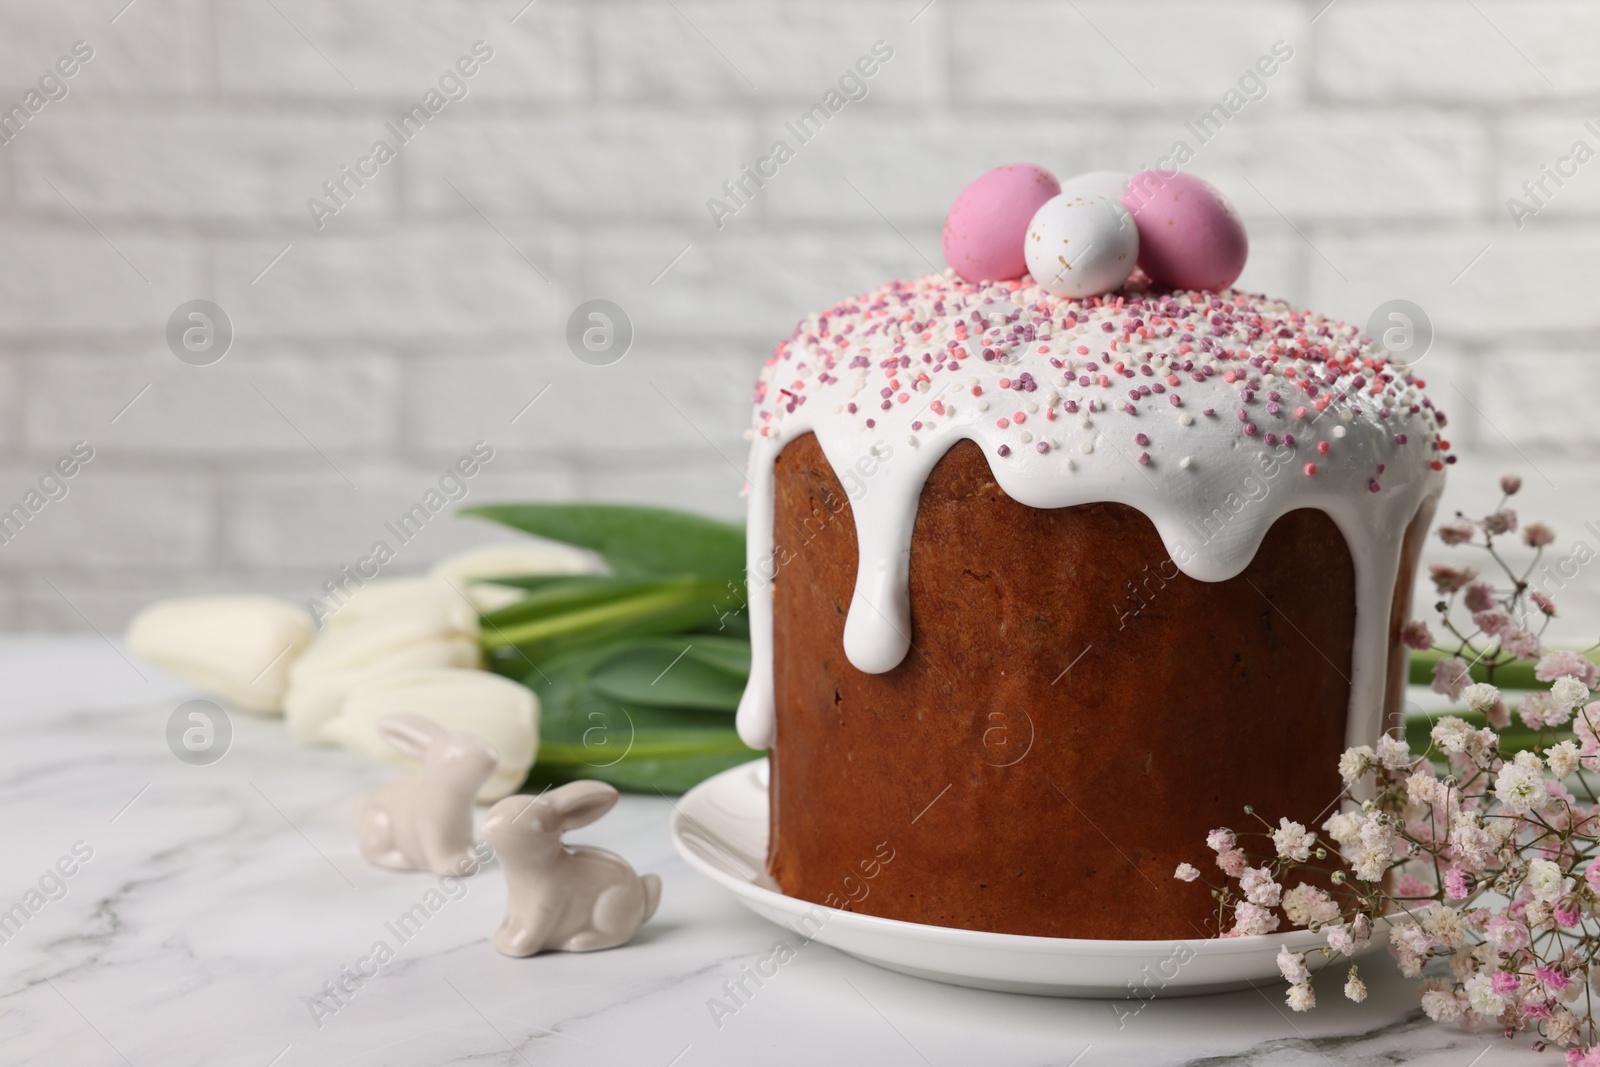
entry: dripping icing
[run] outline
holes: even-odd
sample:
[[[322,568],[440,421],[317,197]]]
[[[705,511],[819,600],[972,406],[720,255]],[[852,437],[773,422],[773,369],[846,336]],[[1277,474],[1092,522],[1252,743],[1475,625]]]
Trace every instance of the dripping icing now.
[[[1135,288],[1107,299],[1061,300],[1023,281],[979,288],[942,274],[894,283],[807,320],[773,353],[757,387],[747,538],[752,657],[750,678],[737,717],[746,744],[768,748],[774,732],[771,580],[781,564],[773,530],[775,461],[785,445],[811,431],[835,472],[875,468],[851,499],[860,562],[843,638],[847,659],[865,673],[884,673],[900,663],[913,645],[907,587],[912,534],[923,485],[940,458],[961,439],[981,448],[999,487],[1016,501],[1040,509],[1116,501],[1148,516],[1176,567],[1197,581],[1222,582],[1245,570],[1274,521],[1299,507],[1324,510],[1345,537],[1356,571],[1356,618],[1347,742],[1368,743],[1377,735],[1387,677],[1389,612],[1407,525],[1439,494],[1448,445],[1438,435],[1445,421],[1404,368],[1391,366],[1354,328],[1261,296],[1238,293],[1152,293]]]

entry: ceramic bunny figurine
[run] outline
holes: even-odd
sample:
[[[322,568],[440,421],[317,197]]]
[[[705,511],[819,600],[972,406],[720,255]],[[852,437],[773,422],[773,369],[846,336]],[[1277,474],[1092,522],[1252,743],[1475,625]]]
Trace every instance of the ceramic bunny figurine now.
[[[394,714],[380,720],[376,729],[397,751],[420,760],[423,766],[417,775],[388,782],[356,802],[353,818],[362,854],[370,863],[398,869],[424,869],[440,875],[459,873],[461,862],[473,854],[473,807],[475,795],[497,766],[496,750],[475,734],[450,731],[432,720],[413,714]]]
[[[592,823],[610,810],[618,801],[617,789],[598,781],[576,781],[537,796],[519,795],[502,799],[491,808],[484,825],[484,836],[497,856],[507,882],[507,916],[492,938],[496,950],[519,958],[546,950],[589,951],[618,946],[628,941],[657,908],[662,883],[656,874],[637,875],[623,858],[600,848],[564,846],[562,832]]]

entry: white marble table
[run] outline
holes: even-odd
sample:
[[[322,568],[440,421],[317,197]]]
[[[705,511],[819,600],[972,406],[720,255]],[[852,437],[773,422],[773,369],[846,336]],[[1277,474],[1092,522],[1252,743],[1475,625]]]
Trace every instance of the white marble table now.
[[[12,908],[80,840],[93,854],[0,948],[0,1062],[7,1064],[250,1067],[350,1064],[629,1064],[660,1067],[718,1064],[1374,1064],[1408,1063],[1461,1067],[1560,1062],[1498,1037],[1433,1026],[1420,1017],[1412,989],[1380,955],[1367,966],[1370,1001],[1352,1006],[1325,979],[1322,1009],[1296,1016],[1281,1005],[1282,989],[1154,1001],[1123,1021],[1108,1003],[1043,999],[953,988],[878,970],[819,944],[808,945],[719,1028],[707,1003],[781,935],[679,861],[666,838],[667,800],[634,796],[578,838],[611,847],[666,881],[661,909],[633,946],[598,954],[507,960],[486,942],[502,913],[503,886],[493,867],[470,881],[403,943],[387,926],[438,886],[433,876],[379,871],[360,860],[348,823],[349,803],[391,773],[349,753],[298,748],[277,721],[238,715],[229,754],[212,766],[189,766],[172,756],[163,731],[173,707],[195,694],[94,637],[0,643],[0,842],[0,912]],[[310,1002],[384,940],[396,951],[390,962],[319,1019]]]

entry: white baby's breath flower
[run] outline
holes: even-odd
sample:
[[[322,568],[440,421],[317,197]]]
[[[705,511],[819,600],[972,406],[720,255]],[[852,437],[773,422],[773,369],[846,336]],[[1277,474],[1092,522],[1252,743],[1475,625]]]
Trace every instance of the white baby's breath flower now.
[[[1482,972],[1472,977],[1464,984],[1463,991],[1472,1009],[1489,1018],[1497,1018],[1505,1010],[1505,998],[1493,992],[1491,975]]]
[[[1462,753],[1466,750],[1474,731],[1470,724],[1455,716],[1443,716],[1433,727],[1430,736],[1435,746],[1447,753]]]
[[[1476,712],[1486,713],[1494,707],[1501,697],[1500,690],[1494,685],[1487,683],[1475,683],[1466,687],[1462,692],[1462,697],[1469,709]]]
[[[1562,676],[1554,681],[1550,691],[1552,699],[1562,708],[1573,709],[1589,701],[1590,691],[1584,683],[1572,676]]]
[[[1512,762],[1504,765],[1496,779],[1494,789],[1496,797],[1506,808],[1519,815],[1527,814],[1546,795],[1541,774],[1519,762]]]
[[[1239,879],[1240,887],[1250,902],[1268,908],[1278,906],[1281,896],[1281,886],[1274,881],[1268,867],[1246,868]]]
[[[1356,967],[1351,966],[1344,989],[1344,993],[1349,1000],[1359,1003],[1365,1001],[1367,994],[1366,985],[1359,975]]]
[[[1280,826],[1272,835],[1278,857],[1303,863],[1310,858],[1311,850],[1315,843],[1315,837],[1301,824],[1285,818],[1280,818]]]
[[[1404,739],[1383,735],[1379,740],[1376,747],[1375,758],[1384,768],[1391,770],[1402,770],[1408,768],[1413,761],[1409,746]]]
[[[1545,858],[1536,858],[1529,863],[1525,885],[1535,900],[1548,904],[1553,903],[1571,891],[1574,884],[1573,879],[1563,877],[1562,871],[1558,864]]]
[[[1343,780],[1348,784],[1354,784],[1371,770],[1375,762],[1375,753],[1371,747],[1363,745],[1347,749],[1340,757],[1338,768]]]
[[[1179,880],[1187,882],[1195,881],[1200,876],[1200,872],[1196,867],[1186,862],[1178,865],[1174,873],[1174,877]]]
[[[1338,920],[1340,913],[1338,904],[1324,890],[1302,882],[1283,894],[1281,905],[1284,912],[1292,924],[1303,927],[1314,925],[1322,926]]]
[[[1550,747],[1546,755],[1546,761],[1553,775],[1558,779],[1563,779],[1576,772],[1580,764],[1580,751],[1574,741],[1568,739]]]
[[[1421,996],[1421,1006],[1425,1014],[1434,1022],[1455,1022],[1462,1018],[1464,1011],[1464,1005],[1461,998],[1451,991],[1443,989],[1428,989]]]
[[[1293,985],[1305,982],[1310,976],[1302,954],[1289,951],[1289,947],[1285,946],[1280,948],[1276,958],[1276,963],[1285,981]]]
[[[1343,849],[1352,848],[1359,841],[1362,822],[1361,816],[1354,812],[1336,812],[1325,821],[1321,828]]]
[[[1297,1012],[1304,1012],[1315,1006],[1316,1000],[1314,991],[1308,981],[1290,987],[1286,999],[1287,1005]]]
[[[1441,903],[1436,903],[1423,915],[1422,926],[1431,936],[1447,947],[1456,948],[1465,941],[1467,931],[1465,922],[1460,910]]]
[[[1421,806],[1429,805],[1436,802],[1436,798],[1442,802],[1438,781],[1434,776],[1431,770],[1424,768],[1413,773],[1406,779],[1407,797],[1410,804]]]

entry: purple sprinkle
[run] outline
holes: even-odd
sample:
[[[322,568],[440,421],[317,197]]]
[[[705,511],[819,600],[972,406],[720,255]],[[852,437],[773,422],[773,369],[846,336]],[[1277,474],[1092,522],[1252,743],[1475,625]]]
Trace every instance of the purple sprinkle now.
[[[1150,462],[1150,457],[1148,452],[1141,452],[1137,458],[1139,464],[1144,465],[1148,465]]]
[[[1050,452],[1050,447],[1048,443],[1044,441],[1039,441],[1036,446],[1037,450],[1040,454],[1044,454]]]
[[[889,410],[892,405],[890,400],[884,399],[881,404],[881,410]]]
[[[1169,397],[1170,404],[1175,407],[1181,406],[1181,397],[1175,393]]]
[[[1134,439],[1136,444],[1142,447],[1150,445],[1149,439],[1147,435],[1141,432],[1135,435]]]
[[[922,423],[919,421],[914,421],[911,425],[911,431],[919,431],[922,427]]]
[[[869,429],[875,427],[875,420],[869,417],[865,422],[865,424]]]
[[[1259,430],[1256,424],[1247,422],[1244,427],[1244,433],[1248,436],[1255,436]]]
[[[1135,415],[1137,412],[1135,405],[1131,403],[1125,403],[1123,406],[1127,414],[1131,415]]]
[[[848,403],[847,409],[848,413],[853,414],[857,413],[857,406],[854,402]]]
[[[1208,408],[1203,410],[1202,414],[1209,417],[1214,417],[1215,413],[1214,409]]]
[[[1265,435],[1265,443],[1270,446],[1275,446],[1278,442],[1278,438],[1276,434],[1270,432]]]
[[[1283,438],[1284,443],[1291,448],[1296,447],[1296,440],[1293,434],[1285,434]]]
[[[1369,481],[1368,486],[1369,491],[1375,493],[1379,492],[1381,487],[1377,480],[1374,479]]]
[[[1009,456],[1011,451],[1008,445],[1001,444],[998,449],[998,453],[1001,457],[1005,457]]]
[[[1394,439],[1397,444],[1403,445],[1407,443],[1409,437],[1404,433],[1399,433],[1395,435]]]

